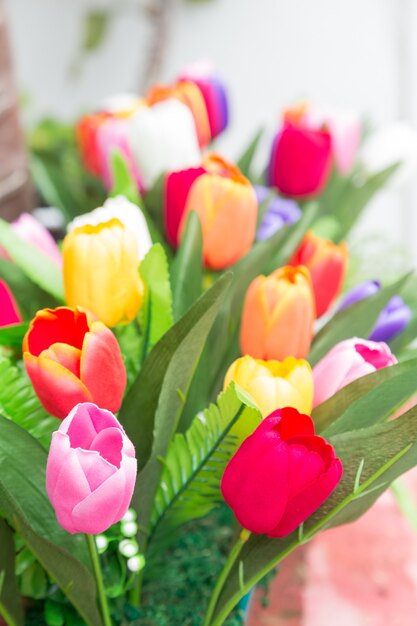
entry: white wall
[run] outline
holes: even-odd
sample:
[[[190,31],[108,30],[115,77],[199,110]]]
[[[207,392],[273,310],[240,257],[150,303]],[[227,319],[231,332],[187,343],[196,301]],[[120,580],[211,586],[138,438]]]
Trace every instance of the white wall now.
[[[232,126],[218,146],[230,156],[235,156],[257,127],[267,124],[271,131],[282,107],[298,98],[306,98],[360,110],[375,122],[380,123],[403,117],[416,121],[417,61],[417,3],[412,0],[217,0],[192,4],[177,0],[168,0],[173,8],[161,80],[171,80],[182,66],[197,58],[206,57],[212,59],[221,71],[230,89],[233,118]],[[152,0],[6,0],[10,18],[11,32],[20,89],[31,98],[25,114],[28,121],[48,113],[71,119],[81,110],[94,106],[103,97],[116,91],[137,89],[144,67],[145,54],[150,42],[151,25],[143,10]],[[361,228],[361,234],[378,231],[412,252],[416,261],[417,220],[414,216],[415,190],[411,188],[401,194],[391,192],[373,203]],[[76,58],[83,12],[90,6],[113,6],[119,7],[103,49],[84,60],[79,77],[71,76],[70,68]]]

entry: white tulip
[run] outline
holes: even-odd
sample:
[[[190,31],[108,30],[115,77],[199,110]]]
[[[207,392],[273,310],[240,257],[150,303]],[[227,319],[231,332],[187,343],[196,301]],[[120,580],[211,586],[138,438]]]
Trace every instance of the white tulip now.
[[[108,221],[115,218],[119,219],[126,228],[134,234],[137,240],[138,248],[138,259],[141,261],[152,246],[152,241],[145,218],[140,208],[128,200],[123,196],[118,196],[106,200],[103,206],[83,215],[77,217],[68,225],[67,230],[69,232],[78,227],[88,225],[97,225]]]
[[[148,107],[141,107],[129,120],[130,124],[129,141],[145,188],[149,189],[161,174],[168,171],[174,171],[200,165],[201,157],[195,124],[192,114],[187,106],[174,99],[169,99]]]

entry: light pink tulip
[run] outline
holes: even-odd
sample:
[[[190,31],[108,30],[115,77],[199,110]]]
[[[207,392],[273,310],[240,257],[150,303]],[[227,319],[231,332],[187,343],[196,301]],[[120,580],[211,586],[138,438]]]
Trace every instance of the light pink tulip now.
[[[326,400],[342,388],[357,379],[382,368],[396,364],[397,360],[385,343],[371,341],[357,338],[353,338],[337,343],[324,358],[313,368],[314,388],[314,407]]]
[[[80,403],[74,407],[53,435],[46,470],[46,489],[59,523],[71,534],[78,533],[98,534],[103,532],[123,517],[128,509],[134,490],[137,468],[134,448],[117,419],[112,413],[92,403]]]
[[[41,223],[28,213],[22,213],[11,225],[14,231],[21,239],[34,246],[51,259],[55,263],[60,266],[62,265],[62,259],[60,251],[52,236]],[[2,248],[0,248],[0,257],[9,258],[8,253]]]
[[[113,185],[113,175],[111,165],[111,157],[113,149],[121,152],[127,163],[130,171],[140,190],[144,188],[129,142],[130,125],[128,118],[123,118],[111,117],[101,124],[97,131],[97,143],[99,150],[101,165],[101,171],[104,183],[107,189],[111,189]]]

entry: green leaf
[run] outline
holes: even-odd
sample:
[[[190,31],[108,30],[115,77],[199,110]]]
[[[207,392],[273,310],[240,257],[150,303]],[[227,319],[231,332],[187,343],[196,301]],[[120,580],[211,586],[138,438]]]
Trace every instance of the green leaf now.
[[[83,29],[82,52],[90,53],[98,49],[103,43],[109,30],[111,15],[111,11],[103,9],[90,9],[85,15]]]
[[[22,605],[15,574],[15,550],[13,532],[4,519],[0,518],[0,615],[4,620],[8,626],[23,626],[24,621]]]
[[[29,324],[25,322],[18,324],[14,324],[0,328],[0,345],[10,347],[17,348],[21,349],[23,339],[28,329]]]
[[[140,514],[141,524],[146,528],[150,516],[154,495],[158,485],[161,468],[158,458],[166,455],[169,444],[176,430],[191,381],[209,333],[220,306],[223,297],[231,282],[231,275],[225,275],[200,297],[190,310],[161,338],[147,358],[137,378],[126,397],[119,415],[128,435],[135,445],[141,470],[137,484],[137,505]]]
[[[72,182],[62,173],[62,169],[57,163],[46,158],[32,154],[30,164],[30,170],[36,186],[42,196],[49,206],[59,208],[62,212],[67,223],[75,217],[85,212],[85,206],[82,205],[72,189]]]
[[[83,535],[70,535],[59,526],[45,491],[45,474],[47,453],[30,434],[12,422],[0,416],[0,510],[11,526],[18,532],[40,563],[65,594],[89,626],[102,626],[100,615],[93,599],[96,595],[96,587],[94,578],[88,566],[88,555]]]
[[[161,174],[145,195],[144,201],[147,210],[159,232],[163,235],[165,231],[163,212],[165,179],[165,175]]]
[[[174,528],[188,521],[205,515],[222,501],[220,490],[220,482],[226,465],[243,440],[252,433],[261,421],[261,414],[245,393],[232,383],[227,390],[219,395],[216,404],[211,404],[202,414],[198,414],[185,434],[177,433],[170,444],[166,457],[162,460],[163,468],[159,485],[156,493],[151,516],[151,536],[150,541],[155,543],[159,552],[161,543],[164,545],[172,539]]]
[[[171,274],[173,293],[173,301],[174,317],[176,321],[191,307],[201,294],[203,273],[202,268],[202,235],[200,221],[197,213],[191,212],[188,217],[185,232],[175,258],[171,267]]]
[[[317,511],[304,522],[302,532],[297,530],[288,536],[281,539],[269,538],[263,535],[252,535],[245,545],[229,575],[219,599],[211,626],[220,626],[236,604],[255,584],[284,558],[302,543],[307,541],[321,530],[355,520],[369,508],[393,480],[417,464],[417,407],[415,407],[398,419],[383,425],[379,424],[366,429],[341,434],[329,439],[343,463],[344,473],[341,481],[335,491]],[[244,580],[239,579],[239,564],[243,563]]]
[[[154,244],[148,252],[140,265],[140,273],[144,282],[145,290],[144,299],[141,310],[141,324],[144,334],[142,353],[144,359],[158,341],[169,329],[173,325],[172,302],[172,296],[168,263],[163,249],[160,244]]]
[[[383,368],[365,376],[363,376],[344,387],[323,403],[314,408],[312,415],[315,424],[316,432],[321,433],[337,420],[343,415],[349,412],[356,402],[367,397],[382,386],[386,381],[390,381],[404,375],[407,379],[411,371],[417,367],[417,360],[414,360]],[[365,413],[362,419],[366,419]]]
[[[0,218],[0,243],[6,250],[15,264],[39,287],[58,300],[64,300],[62,272],[60,268],[54,263],[44,254],[31,244],[25,241],[15,233],[12,227],[5,221]]]
[[[413,317],[408,325],[403,332],[398,335],[391,341],[389,343],[391,350],[397,355],[402,351],[416,338],[417,334],[417,317]]]
[[[0,276],[9,286],[17,303],[22,316],[27,319],[31,319],[37,311],[43,308],[54,308],[58,304],[57,300],[41,289],[29,279],[23,271],[13,263],[1,258],[0,259]]]
[[[237,162],[237,167],[241,170],[242,174],[249,178],[252,162],[260,141],[264,133],[264,129],[260,127],[256,132],[250,142]]]
[[[52,434],[59,424],[56,418],[50,416],[41,405],[34,391],[31,383],[27,376],[11,364],[8,359],[0,356],[0,413],[20,426],[32,434],[45,448],[49,447]]]
[[[110,192],[110,197],[116,197],[120,195],[126,197],[131,202],[137,205],[142,209],[144,208],[143,201],[140,195],[137,184],[132,175],[127,162],[120,150],[113,149],[111,153],[111,167],[113,186]]]
[[[369,336],[374,326],[380,312],[386,305],[393,296],[399,294],[412,274],[409,273],[396,282],[388,286],[383,288],[376,294],[358,302],[351,306],[337,313],[319,332],[314,339],[310,353],[308,357],[309,362],[313,365],[326,355],[329,350],[340,341],[353,337],[365,338]]]

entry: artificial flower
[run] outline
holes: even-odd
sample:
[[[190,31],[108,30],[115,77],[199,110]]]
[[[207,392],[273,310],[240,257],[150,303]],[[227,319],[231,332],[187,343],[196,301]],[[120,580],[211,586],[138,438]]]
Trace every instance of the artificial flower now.
[[[265,186],[257,185],[254,188],[257,196],[258,206],[260,206],[267,201],[268,203],[260,224],[257,230],[256,236],[257,240],[264,240],[269,238],[285,226],[291,225],[297,222],[300,218],[302,213],[299,206],[294,200],[277,196],[273,197],[268,202],[268,196],[271,190]]]
[[[22,320],[17,303],[8,285],[4,280],[0,279],[0,327],[8,326],[8,325],[20,323]]]

